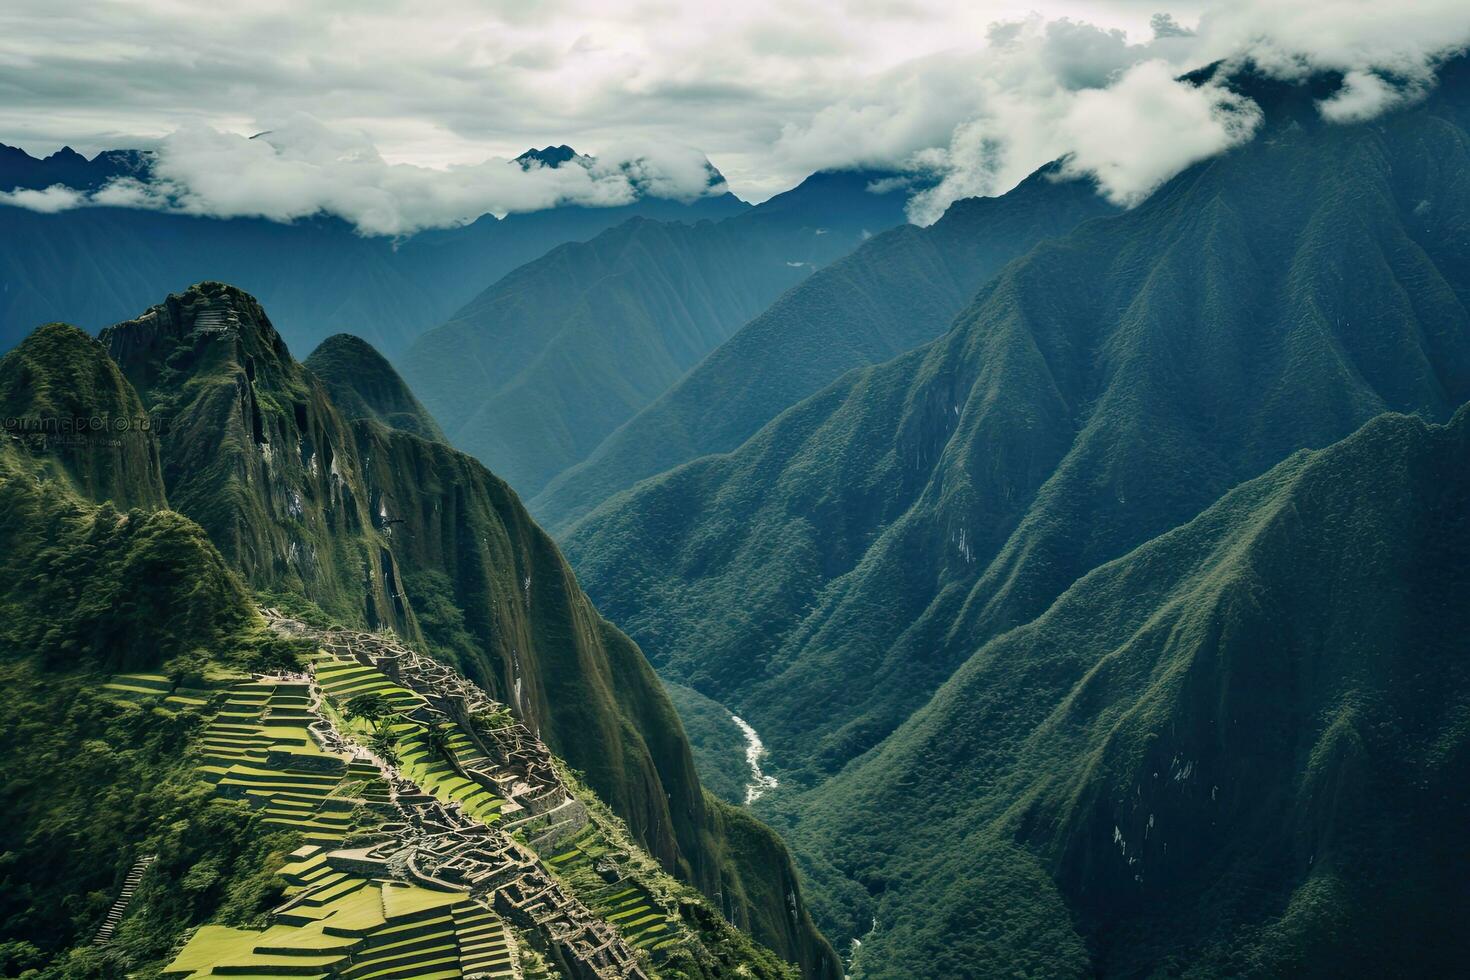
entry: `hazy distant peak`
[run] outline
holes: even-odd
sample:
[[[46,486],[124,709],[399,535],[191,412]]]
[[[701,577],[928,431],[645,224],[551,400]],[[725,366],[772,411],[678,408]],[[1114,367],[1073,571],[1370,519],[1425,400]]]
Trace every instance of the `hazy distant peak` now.
[[[556,146],[548,146],[540,149],[530,148],[515,158],[515,162],[519,163],[523,169],[530,169],[534,164],[550,168],[556,168],[566,163],[575,161],[584,166],[590,164],[591,158],[580,155],[569,145],[563,144]]]
[[[663,167],[653,161],[662,154],[656,152],[637,154],[609,168],[624,175],[640,196],[667,197],[667,189],[659,187]],[[579,153],[568,144],[538,148],[532,147],[513,159],[524,171],[540,167],[556,169],[568,163],[574,163],[588,169],[598,168],[599,161],[596,156]],[[715,188],[727,182],[724,176],[707,158],[702,158],[702,165],[706,175],[705,188]]]
[[[68,145],[43,158],[34,157],[21,148],[0,144],[0,192],[11,191],[19,188],[40,189],[58,184],[79,191],[95,190],[117,177],[139,175],[148,169],[151,157],[146,151],[117,149],[100,152],[90,160]]]

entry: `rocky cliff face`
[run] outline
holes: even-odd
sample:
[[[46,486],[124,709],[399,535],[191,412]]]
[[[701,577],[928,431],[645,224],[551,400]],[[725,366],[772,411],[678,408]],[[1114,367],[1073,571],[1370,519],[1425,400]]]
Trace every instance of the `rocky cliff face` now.
[[[100,339],[140,395],[150,414],[161,420],[160,442],[165,486],[171,505],[200,523],[252,587],[298,593],[335,617],[393,629],[414,640],[420,636],[399,584],[400,575],[361,479],[361,466],[351,432],[320,383],[293,359],[259,303],[241,291],[219,283],[203,283],[103,332]]]

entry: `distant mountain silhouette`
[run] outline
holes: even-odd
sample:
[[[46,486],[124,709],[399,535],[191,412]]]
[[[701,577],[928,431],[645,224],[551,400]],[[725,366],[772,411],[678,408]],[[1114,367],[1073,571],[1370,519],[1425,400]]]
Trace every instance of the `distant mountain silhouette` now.
[[[786,290],[872,235],[905,221],[903,191],[871,192],[882,174],[855,171],[816,174],[794,189],[722,221],[693,223],[633,219],[584,243],[565,245],[506,276],[416,343],[400,360],[403,373],[455,444],[480,459],[528,496],[592,451],[609,432],[661,394],[722,341]]]

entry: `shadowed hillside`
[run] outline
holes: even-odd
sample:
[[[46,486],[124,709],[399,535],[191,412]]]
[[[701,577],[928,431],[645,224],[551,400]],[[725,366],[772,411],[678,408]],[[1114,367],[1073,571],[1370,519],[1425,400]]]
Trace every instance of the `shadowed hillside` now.
[[[881,926],[865,940],[854,974],[867,978],[908,977],[916,961],[932,976],[1141,976],[1168,970],[1182,976],[1441,976],[1454,974],[1470,952],[1460,924],[1470,908],[1464,885],[1470,870],[1459,832],[1470,808],[1470,439],[1470,408],[1442,428],[1405,416],[1384,415],[1329,449],[1296,455],[1234,491],[1193,521],[1082,577],[1041,617],[984,645],[883,746],[796,805],[792,835],[867,889],[856,889]]]
[[[140,399],[100,343],[74,327],[57,323],[38,328],[23,344],[0,361],[0,397],[7,428],[4,435],[41,451],[40,458],[59,464],[84,495],[93,499],[114,501],[119,507],[163,507],[165,496],[157,439],[152,433]]]
[[[904,192],[871,193],[870,186],[881,174],[859,171],[815,174],[797,188],[724,221],[690,224],[634,220],[585,242],[561,247],[507,275],[422,339],[401,358],[402,371],[457,446],[474,455],[529,498],[563,470],[585,458],[607,434],[662,393],[698,361],[787,289],[873,234],[903,222]]]
[[[1043,244],[990,281],[945,337],[884,365],[855,371],[779,416],[736,451],[695,461],[635,488],[588,517],[566,543],[580,576],[601,607],[633,635],[665,673],[736,709],[763,733],[777,762],[817,778],[880,742],[984,640],[1035,617],[1086,571],[1191,518],[1229,489],[1302,447],[1327,445],[1384,410],[1419,411],[1441,420],[1470,395],[1470,280],[1463,260],[1470,203],[1461,174],[1470,162],[1470,140],[1457,119],[1466,88],[1449,78],[1435,100],[1369,127],[1313,124],[1309,93],[1279,91],[1268,132],[1241,149],[1186,171],[1133,212],[1086,223],[1068,238]]]
[[[699,456],[732,450],[781,411],[820,389],[851,368],[887,360],[941,334],[974,293],[1001,266],[1045,238],[1066,234],[1084,219],[1112,211],[1089,181],[1059,181],[1055,167],[1046,167],[1001,197],[959,200],[932,227],[901,226],[870,239],[850,255],[812,274],[739,330],[661,396],[608,436],[585,461],[556,477],[530,505],[558,533],[609,497],[641,480]]]
[[[423,405],[382,356],[365,341],[349,334],[338,334],[324,340],[304,361],[304,365],[326,385],[334,402],[349,420],[371,419],[391,428],[399,429],[432,441],[446,441],[442,431]]]

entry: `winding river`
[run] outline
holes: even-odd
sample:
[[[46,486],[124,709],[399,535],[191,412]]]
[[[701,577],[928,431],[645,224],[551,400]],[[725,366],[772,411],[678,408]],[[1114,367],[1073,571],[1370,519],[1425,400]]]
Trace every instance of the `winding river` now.
[[[731,714],[731,720],[742,732],[746,740],[745,757],[751,773],[751,781],[746,784],[744,804],[748,806],[757,800],[768,791],[777,787],[779,783],[775,777],[763,773],[760,764],[760,759],[765,753],[765,748],[757,732],[748,723],[738,716]]]

